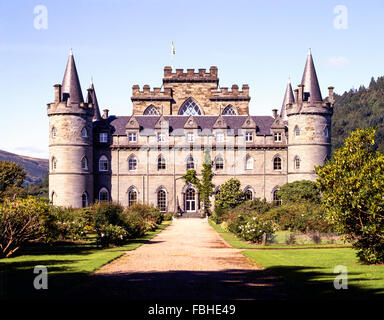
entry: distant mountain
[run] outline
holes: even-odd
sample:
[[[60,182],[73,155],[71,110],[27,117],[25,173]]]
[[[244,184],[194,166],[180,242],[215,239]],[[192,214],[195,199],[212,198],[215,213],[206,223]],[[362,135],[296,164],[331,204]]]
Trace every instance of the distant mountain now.
[[[376,81],[373,77],[368,87],[360,86],[359,90],[353,89],[340,95],[336,95],[335,100],[334,114],[332,118],[332,148],[333,152],[344,143],[344,139],[348,136],[350,132],[358,128],[364,128],[373,126],[377,128],[375,142],[379,150],[384,152],[384,77],[378,77]]]
[[[42,159],[19,155],[0,150],[0,161],[9,161],[18,163],[24,167],[27,174],[27,176],[25,180],[25,184],[35,184],[41,182],[44,178],[48,172],[48,168],[49,164],[48,159]]]

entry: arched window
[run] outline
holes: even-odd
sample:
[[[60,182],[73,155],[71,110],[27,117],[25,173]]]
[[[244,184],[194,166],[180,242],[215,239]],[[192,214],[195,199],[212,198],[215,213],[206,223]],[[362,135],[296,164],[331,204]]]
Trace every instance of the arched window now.
[[[53,171],[56,170],[57,166],[57,159],[54,157],[52,157],[51,162],[51,168]]]
[[[88,194],[85,192],[84,192],[81,197],[82,201],[82,208],[88,207]]]
[[[295,156],[294,161],[294,166],[295,170],[301,169],[300,168],[300,163],[301,161],[299,157],[297,156]]]
[[[57,129],[54,127],[53,126],[51,132],[52,138],[56,138],[57,133]]]
[[[224,169],[224,160],[221,155],[218,155],[215,160],[215,168],[216,170],[220,170]]]
[[[166,168],[166,162],[165,158],[161,155],[158,156],[157,165],[157,169],[160,170],[165,170]]]
[[[245,200],[246,201],[254,200],[253,199],[253,190],[249,187],[247,187],[244,192]]]
[[[196,211],[196,204],[195,195],[195,191],[193,188],[189,187],[186,191],[185,198],[185,207],[187,212],[191,212]]]
[[[190,98],[186,100],[180,108],[178,114],[179,115],[183,115],[187,116],[192,115],[200,115],[202,114],[200,108],[192,98]]]
[[[103,187],[103,188],[100,189],[99,194],[99,201],[101,202],[105,202],[109,201],[109,193],[107,189]]]
[[[280,157],[279,156],[275,156],[275,158],[273,160],[273,169],[276,170],[282,170],[282,161]]]
[[[81,166],[82,170],[87,171],[88,169],[88,161],[86,157],[83,157],[81,161]]]
[[[223,110],[222,115],[237,115],[237,114],[234,108],[230,105],[229,105]]]
[[[273,197],[273,201],[276,205],[280,206],[282,203],[282,201],[278,195],[278,188],[276,187],[273,191],[272,193]]]
[[[102,155],[99,159],[99,171],[100,171],[104,172],[109,170],[109,163],[108,158],[104,155]]]
[[[81,134],[82,138],[87,138],[88,136],[88,132],[86,128],[85,127],[81,130]]]
[[[324,129],[324,133],[323,131],[324,137],[328,137],[329,136],[329,132],[328,127],[327,125]]]
[[[137,203],[137,190],[133,187],[128,190],[128,206],[132,206],[132,205]]]
[[[161,212],[165,212],[167,209],[166,192],[164,189],[159,189],[157,193],[157,206]]]
[[[194,159],[191,154],[187,159],[186,164],[186,168],[187,170],[191,170],[194,169]]]
[[[55,205],[57,196],[55,192],[55,191],[52,191],[51,196],[51,201],[53,205],[54,203]]]
[[[245,161],[245,169],[248,170],[253,170],[254,168],[254,159],[249,155],[247,155]]]
[[[296,125],[294,129],[295,136],[300,136],[301,132],[300,128]]]
[[[159,115],[159,114],[156,108],[152,105],[151,105],[147,107],[144,112],[143,115]]]
[[[129,171],[133,171],[137,169],[137,160],[135,156],[133,154],[128,160],[128,169]]]

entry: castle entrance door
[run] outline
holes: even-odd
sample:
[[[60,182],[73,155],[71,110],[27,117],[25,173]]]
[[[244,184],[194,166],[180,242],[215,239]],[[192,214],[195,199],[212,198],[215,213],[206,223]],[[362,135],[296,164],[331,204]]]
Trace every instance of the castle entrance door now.
[[[192,188],[188,188],[186,192],[186,200],[185,207],[187,212],[195,212],[196,210],[196,199],[195,201],[196,194],[194,189]]]

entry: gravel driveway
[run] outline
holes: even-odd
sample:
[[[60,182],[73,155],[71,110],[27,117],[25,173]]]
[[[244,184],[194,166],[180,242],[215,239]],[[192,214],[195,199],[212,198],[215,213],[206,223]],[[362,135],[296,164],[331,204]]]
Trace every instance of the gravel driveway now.
[[[241,250],[233,248],[223,240],[217,232],[209,225],[205,219],[191,218],[189,219],[177,219],[172,224],[146,244],[133,251],[129,251],[123,256],[104,266],[92,275],[92,281],[77,290],[74,294],[84,298],[90,298],[142,300],[152,300],[156,299],[165,300],[181,300],[202,299],[206,300],[281,299],[285,298],[284,287],[280,280],[258,267],[241,254]]]

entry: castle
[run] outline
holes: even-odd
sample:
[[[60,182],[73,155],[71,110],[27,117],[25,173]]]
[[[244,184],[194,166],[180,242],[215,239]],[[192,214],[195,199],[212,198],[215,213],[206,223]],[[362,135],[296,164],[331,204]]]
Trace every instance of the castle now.
[[[92,81],[84,101],[73,55],[71,50],[62,83],[54,85],[54,102],[47,104],[50,134],[49,143],[50,164],[49,175],[49,195],[53,204],[61,206],[84,207],[96,201],[115,201],[127,206],[140,202],[156,205],[163,212],[186,212],[192,214],[200,210],[199,194],[193,186],[186,184],[182,177],[188,169],[194,169],[200,174],[206,151],[211,155],[214,175],[213,181],[219,193],[219,186],[232,177],[239,179],[247,199],[265,198],[269,201],[279,201],[276,192],[281,185],[298,180],[316,180],[314,166],[324,164],[331,151],[331,119],[334,104],[333,87],[328,87],[328,98],[322,98],[311,52],[308,53],[301,84],[293,91],[289,81],[280,111],[273,109],[273,116],[253,116],[249,114],[249,86],[232,85],[231,89],[219,86],[218,69],[213,66],[208,70],[176,69],[174,73],[171,67],[165,67],[162,88],[152,88],[145,84],[141,91],[138,85],[133,85],[132,92],[133,115],[129,116],[111,116],[106,108],[101,115],[94,87]]]

